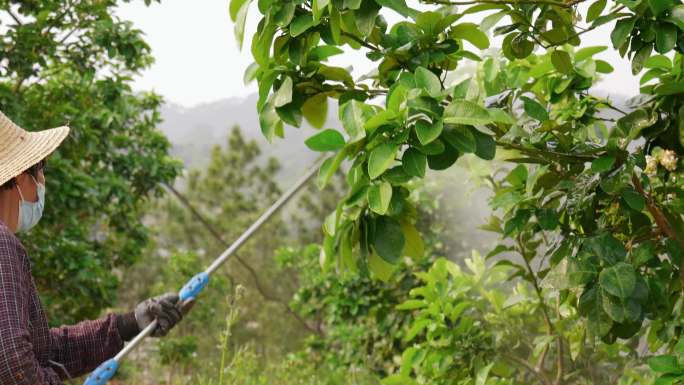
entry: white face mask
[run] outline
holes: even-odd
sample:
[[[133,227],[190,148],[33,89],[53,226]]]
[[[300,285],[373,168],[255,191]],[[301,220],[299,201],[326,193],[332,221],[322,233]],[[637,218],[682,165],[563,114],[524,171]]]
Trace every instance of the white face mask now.
[[[17,186],[21,199],[19,209],[18,228],[17,232],[24,232],[29,230],[37,224],[41,218],[43,213],[45,202],[45,188],[44,184],[38,183],[36,179],[32,177],[37,187],[38,202],[29,202],[25,200],[18,185]]]

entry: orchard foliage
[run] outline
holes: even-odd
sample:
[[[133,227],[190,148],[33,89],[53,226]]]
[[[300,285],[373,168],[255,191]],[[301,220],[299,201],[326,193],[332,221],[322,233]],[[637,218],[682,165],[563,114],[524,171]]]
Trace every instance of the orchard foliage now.
[[[137,261],[148,240],[148,232],[140,221],[150,197],[161,192],[159,183],[172,181],[179,172],[179,163],[169,156],[170,143],[159,130],[161,97],[152,93],[135,94],[130,87],[133,75],[150,65],[153,59],[140,31],[114,15],[115,1],[13,1],[1,0],[0,7],[3,34],[0,38],[0,110],[27,130],[40,130],[68,124],[73,130],[59,150],[48,159],[46,209],[41,225],[24,236],[24,242],[35,265],[33,272],[52,324],[58,324],[92,318],[115,302],[115,294],[119,281],[116,271]]]
[[[408,199],[414,181],[423,178],[428,170],[445,170],[465,155],[509,161],[512,165],[488,178],[495,194],[490,203],[493,214],[487,229],[501,233],[502,242],[489,256],[505,251],[516,256],[504,260],[533,285],[539,297],[539,312],[549,318],[544,292],[556,292],[561,303],[575,308],[586,321],[587,334],[611,343],[618,338],[628,338],[647,328],[650,349],[673,345],[679,337],[684,271],[684,191],[679,160],[684,150],[684,83],[682,53],[684,46],[684,5],[674,0],[567,1],[527,0],[423,1],[419,11],[400,0],[258,0],[258,11],[263,15],[250,45],[255,62],[245,73],[246,80],[256,79],[259,86],[258,110],[263,134],[270,139],[284,135],[284,124],[299,126],[304,118],[315,128],[325,126],[328,102],[337,101],[344,133],[325,128],[306,142],[312,150],[334,152],[321,166],[318,182],[322,187],[346,160],[348,193],[326,220],[322,264],[387,279],[403,257],[420,257],[424,245],[414,225],[416,210]],[[612,66],[594,55],[611,48],[630,61],[633,73],[641,76],[641,95],[625,110],[591,93],[591,88]],[[330,65],[329,57],[344,54],[343,46],[364,51],[377,68],[355,80],[347,69]],[[249,0],[232,0],[230,10],[241,43]],[[583,33],[610,24],[610,37],[580,48]],[[479,51],[492,46],[489,35],[500,36],[501,52],[486,55]],[[462,66],[476,64],[477,71],[463,80]],[[401,15],[401,21],[388,26],[387,11]],[[464,20],[480,17],[479,25]]]

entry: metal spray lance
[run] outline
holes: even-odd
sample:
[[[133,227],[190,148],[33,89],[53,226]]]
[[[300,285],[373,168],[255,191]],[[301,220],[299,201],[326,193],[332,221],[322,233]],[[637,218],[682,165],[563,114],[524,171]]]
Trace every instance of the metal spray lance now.
[[[206,286],[211,275],[235,253],[265,223],[301,189],[316,173],[321,162],[319,159],[310,170],[287,191],[267,210],[225,251],[205,270],[192,277],[179,292],[179,303],[185,303],[194,300]],[[124,358],[132,351],[147,337],[154,331],[157,325],[157,320],[154,320],[122,349],[115,357],[103,363],[88,376],[83,385],[105,385],[115,374]]]

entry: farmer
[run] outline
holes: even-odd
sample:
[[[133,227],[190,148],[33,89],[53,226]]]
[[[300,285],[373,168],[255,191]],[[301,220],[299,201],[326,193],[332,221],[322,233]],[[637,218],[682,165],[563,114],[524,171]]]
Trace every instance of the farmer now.
[[[177,307],[178,295],[171,293],[149,299],[138,305],[132,312],[123,314],[109,314],[98,320],[82,322],[72,326],[49,328],[32,276],[30,259],[15,233],[28,231],[39,222],[45,203],[45,177],[43,171],[46,157],[56,149],[68,134],[69,127],[64,126],[37,132],[27,132],[15,124],[0,111],[0,385],[62,385],[62,380],[86,374],[121,350],[125,341],[129,341],[156,318],[159,324],[152,335],[157,337],[165,335],[183,316]]]

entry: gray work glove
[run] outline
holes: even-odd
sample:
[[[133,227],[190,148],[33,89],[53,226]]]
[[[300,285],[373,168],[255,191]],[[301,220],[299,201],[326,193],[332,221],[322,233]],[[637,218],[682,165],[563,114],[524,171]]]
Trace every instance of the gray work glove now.
[[[158,325],[150,335],[154,337],[163,337],[182,319],[183,314],[178,303],[179,298],[177,293],[168,293],[148,299],[136,306],[134,312],[136,321],[141,331],[149,325],[153,320],[158,319]]]

